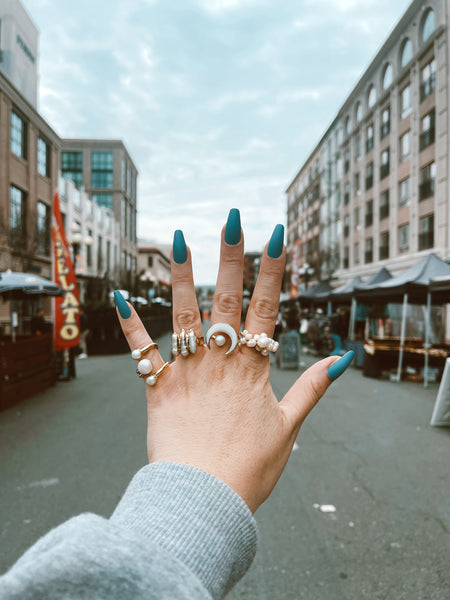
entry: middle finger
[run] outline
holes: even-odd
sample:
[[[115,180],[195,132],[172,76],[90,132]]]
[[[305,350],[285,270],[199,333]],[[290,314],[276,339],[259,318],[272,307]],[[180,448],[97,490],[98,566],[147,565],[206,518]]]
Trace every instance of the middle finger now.
[[[231,209],[229,213],[227,223],[222,231],[221,242],[220,263],[213,304],[211,319],[211,324],[228,323],[238,334],[240,326],[242,305],[243,283],[244,244],[240,219],[239,209]]]

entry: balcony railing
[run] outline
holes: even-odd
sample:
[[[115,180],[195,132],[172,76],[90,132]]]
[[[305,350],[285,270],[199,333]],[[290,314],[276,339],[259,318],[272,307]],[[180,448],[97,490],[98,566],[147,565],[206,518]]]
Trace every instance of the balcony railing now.
[[[421,151],[427,147],[435,142],[435,129],[434,127],[430,129],[425,131],[420,134],[419,145],[420,152]]]
[[[419,186],[419,201],[421,201],[433,196],[434,196],[435,186],[435,182],[434,178],[429,180],[423,181]]]
[[[429,78],[423,82],[420,86],[420,100],[421,102],[435,90],[435,73],[432,73]]]
[[[389,175],[390,171],[390,167],[389,163],[387,164],[385,164],[381,165],[380,170],[380,179],[382,179],[388,175]]]
[[[419,236],[419,250],[424,250],[426,249],[433,248],[434,244],[434,231],[429,231],[431,232],[420,233]]]
[[[390,208],[388,204],[380,206],[380,215],[379,213],[380,220],[382,220],[388,217],[389,217],[389,208]]]
[[[389,258],[389,246],[380,246],[379,249],[379,256],[380,260],[384,260]]]

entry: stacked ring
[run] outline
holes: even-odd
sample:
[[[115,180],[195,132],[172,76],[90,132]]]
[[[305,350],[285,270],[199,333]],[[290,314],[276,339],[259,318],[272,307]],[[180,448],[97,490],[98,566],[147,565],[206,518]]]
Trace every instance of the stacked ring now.
[[[250,348],[254,348],[264,356],[268,356],[269,351],[276,352],[279,347],[279,343],[271,338],[268,337],[266,333],[256,334],[253,335],[246,330],[243,330],[240,334],[240,346],[245,345]]]
[[[141,378],[146,377],[145,382],[148,386],[153,386],[155,385],[160,374],[169,366],[169,362],[164,363],[164,365],[154,373],[151,375],[152,365],[151,361],[145,359],[140,362],[136,371],[137,375]],[[145,364],[143,365],[140,364],[145,362]]]
[[[193,329],[186,332],[183,328],[180,333],[173,332],[172,337],[172,353],[174,357],[179,355],[186,357],[190,354],[195,354],[198,346],[204,345],[203,337],[197,337]]]

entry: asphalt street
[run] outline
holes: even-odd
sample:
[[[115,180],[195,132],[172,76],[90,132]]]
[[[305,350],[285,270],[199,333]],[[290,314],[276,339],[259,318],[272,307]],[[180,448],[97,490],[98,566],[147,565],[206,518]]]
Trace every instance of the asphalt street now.
[[[450,428],[433,428],[429,424],[438,387],[435,383],[427,390],[417,383],[395,383],[364,378],[360,370],[352,368],[332,385],[303,427],[284,474],[269,500],[255,513],[259,528],[259,549],[253,566],[228,597],[232,600],[447,600],[450,596]],[[133,473],[146,463],[146,415],[141,382],[136,379],[134,366],[128,354],[77,360],[77,379],[56,386],[0,414],[0,573],[7,569],[29,545],[55,525],[80,512],[92,512],[109,517]],[[280,400],[300,373],[272,368],[271,381]],[[159,341],[163,354],[169,355],[169,336]],[[306,355],[308,365],[316,359]]]

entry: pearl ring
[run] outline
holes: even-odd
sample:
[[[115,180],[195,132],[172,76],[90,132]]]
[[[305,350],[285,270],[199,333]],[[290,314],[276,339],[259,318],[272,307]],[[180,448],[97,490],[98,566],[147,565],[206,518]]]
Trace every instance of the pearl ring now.
[[[256,334],[253,335],[246,330],[239,333],[240,337],[239,345],[245,345],[250,348],[254,348],[264,356],[269,356],[269,351],[276,352],[279,347],[279,343],[271,338],[268,337],[266,333]]]
[[[203,337],[197,337],[193,329],[188,330],[187,333],[184,329],[179,333],[173,332],[171,340],[172,343],[171,348],[173,356],[182,355],[180,356],[186,357],[190,354],[195,354],[198,346],[204,345]]]

